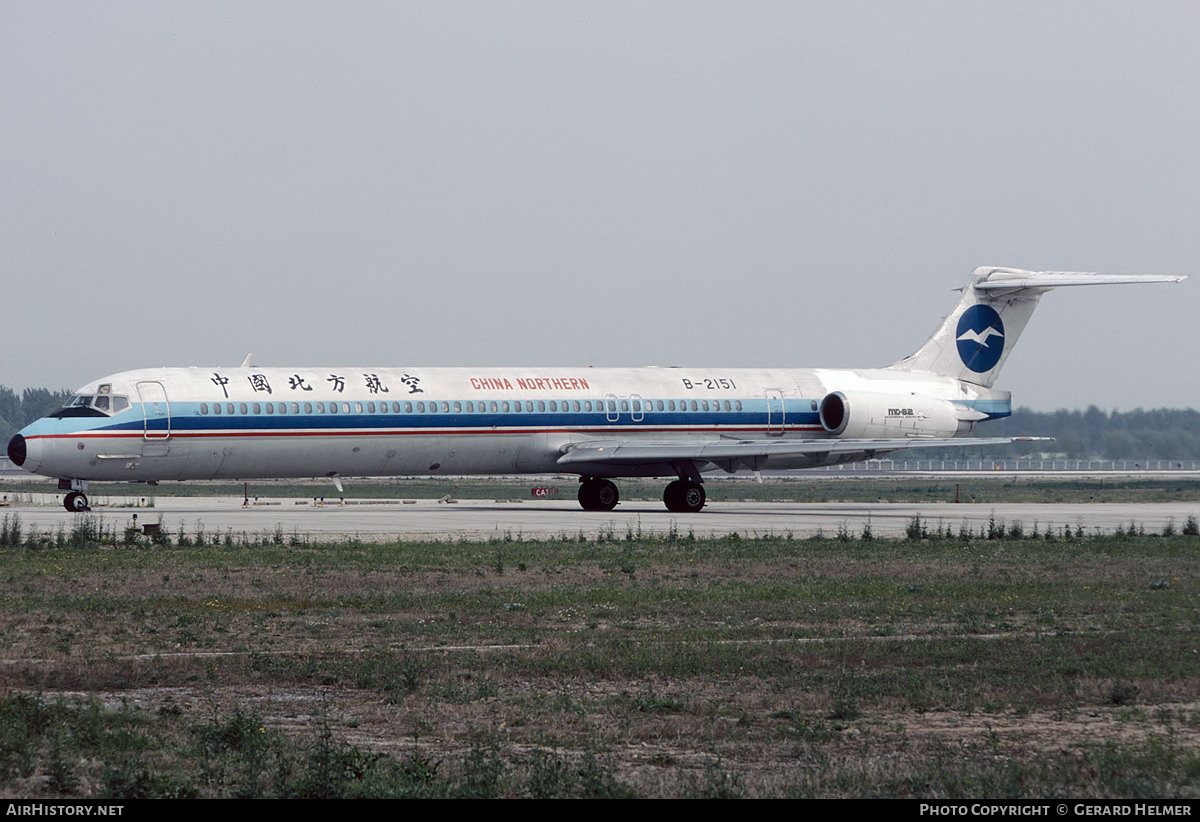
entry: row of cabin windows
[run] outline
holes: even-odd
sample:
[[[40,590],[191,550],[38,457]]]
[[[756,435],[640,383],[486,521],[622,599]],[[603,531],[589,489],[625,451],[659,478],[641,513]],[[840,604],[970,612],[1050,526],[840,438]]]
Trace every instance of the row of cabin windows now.
[[[654,411],[742,411],[741,400],[671,400],[605,399],[607,400],[493,401],[390,402],[347,402],[211,403],[212,414],[270,415],[329,414],[473,413],[570,412],[644,413]],[[209,403],[200,403],[200,415],[208,415],[210,411]]]

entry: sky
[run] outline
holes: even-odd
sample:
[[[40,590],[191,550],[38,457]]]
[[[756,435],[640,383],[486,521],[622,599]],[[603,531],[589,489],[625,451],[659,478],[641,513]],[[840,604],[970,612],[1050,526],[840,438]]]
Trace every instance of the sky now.
[[[751,2],[583,0],[446,2],[0,2],[0,385],[70,389],[108,373],[153,365],[238,366],[249,353],[259,366],[681,365],[703,367],[880,367],[907,356],[931,334],[975,266],[1199,276],[1200,4],[1193,2]],[[1179,284],[1056,290],[1045,297],[996,384],[1030,409],[1199,407],[1200,277]]]

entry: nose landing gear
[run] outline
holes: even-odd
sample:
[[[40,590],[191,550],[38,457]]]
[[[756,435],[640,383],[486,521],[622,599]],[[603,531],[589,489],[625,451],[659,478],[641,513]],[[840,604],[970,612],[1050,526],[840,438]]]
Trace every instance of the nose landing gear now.
[[[64,498],[63,503],[66,510],[72,513],[91,511],[86,494],[87,486],[87,480],[69,479],[59,479],[58,486],[60,490],[69,491]]]
[[[65,496],[63,504],[66,510],[73,513],[90,511],[87,498],[84,493],[77,491],[72,491]]]

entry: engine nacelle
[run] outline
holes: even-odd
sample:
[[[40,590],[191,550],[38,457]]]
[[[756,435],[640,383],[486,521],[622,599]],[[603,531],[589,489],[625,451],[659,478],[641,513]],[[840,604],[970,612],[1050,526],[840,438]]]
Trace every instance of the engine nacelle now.
[[[822,401],[819,408],[819,419],[825,430],[832,434],[849,439],[893,438],[911,436],[936,437],[951,437],[970,432],[974,426],[974,417],[984,417],[946,400],[920,397],[912,394],[885,394],[869,392],[856,392],[846,393],[839,391],[828,394]]]

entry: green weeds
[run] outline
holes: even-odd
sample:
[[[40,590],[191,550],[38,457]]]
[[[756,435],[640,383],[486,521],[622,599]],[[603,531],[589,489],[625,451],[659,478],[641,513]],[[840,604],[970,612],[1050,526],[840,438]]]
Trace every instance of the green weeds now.
[[[83,703],[21,695],[0,697],[0,717],[4,731],[3,784],[22,787],[23,796],[134,799],[214,797],[319,799],[364,797],[381,798],[503,797],[566,798],[634,796],[634,791],[617,776],[613,765],[591,749],[577,755],[547,750],[516,752],[493,735],[460,756],[436,759],[418,749],[396,756],[370,751],[336,738],[333,723],[321,718],[311,737],[291,737],[269,728],[262,717],[239,709],[196,723],[166,705],[155,713],[128,707],[108,708],[91,699]]]
[[[633,524],[602,539],[504,537],[487,542],[291,543],[286,531],[243,536],[189,528],[186,537],[112,534],[81,517],[74,532],[32,535],[13,515],[1,519],[4,591],[0,593],[0,790],[23,796],[179,797],[989,796],[1194,796],[1200,789],[1200,679],[1194,655],[1200,588],[1192,523],[1154,534],[1132,523],[1104,536],[1085,526],[991,522],[973,529],[914,519],[901,540],[845,533],[810,539],[652,534]]]

